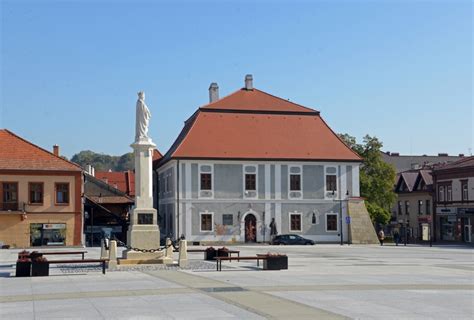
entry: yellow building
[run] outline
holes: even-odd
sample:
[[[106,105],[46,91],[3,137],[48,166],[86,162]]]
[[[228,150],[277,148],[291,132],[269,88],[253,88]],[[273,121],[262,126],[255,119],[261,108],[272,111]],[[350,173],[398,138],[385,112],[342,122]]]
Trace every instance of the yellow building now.
[[[81,167],[60,157],[58,147],[54,146],[53,154],[27,141],[7,130],[0,129],[0,243],[20,248],[36,246],[75,246],[82,245],[82,231],[83,219],[82,200],[83,176]]]

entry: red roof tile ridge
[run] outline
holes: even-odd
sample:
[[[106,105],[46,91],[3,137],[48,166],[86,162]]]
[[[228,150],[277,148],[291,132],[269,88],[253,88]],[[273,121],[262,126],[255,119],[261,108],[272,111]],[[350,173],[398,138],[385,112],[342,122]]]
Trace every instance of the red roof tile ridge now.
[[[269,93],[255,88],[252,90],[258,91],[262,93],[272,97],[292,104],[304,109],[308,110],[308,112],[319,112],[319,111],[302,105],[291,101],[290,100],[286,100],[282,98]]]
[[[320,112],[316,110],[291,101],[287,100],[256,88],[254,88],[250,91],[260,92],[259,93],[266,95],[275,99],[280,100],[286,103],[289,103],[299,108],[305,109],[299,112],[316,113]],[[222,110],[218,107],[213,108],[214,105],[222,103],[222,101],[242,91],[248,90],[244,88],[241,88],[213,102],[206,104],[202,105],[199,109],[203,109]],[[242,109],[234,108],[236,109],[228,108],[221,108],[224,110],[242,110],[250,112],[250,110]],[[299,111],[289,110],[281,110],[283,113],[284,111],[297,113]],[[256,108],[255,111],[259,111]],[[257,108],[259,107],[255,106]]]
[[[333,135],[337,137],[337,139],[343,143],[354,155],[359,158],[362,163],[363,159],[363,158],[349,146],[346,143],[343,139],[339,137],[339,135],[335,133],[332,129],[320,115],[318,115],[322,122],[330,131]]]
[[[215,101],[202,105],[197,109],[207,108],[212,106],[216,104],[221,102],[225,99],[232,96],[232,95],[236,94],[242,90],[242,88],[241,88],[223,97],[218,99]],[[187,120],[185,121],[188,121],[191,117],[192,119],[192,116]]]
[[[83,168],[77,164],[75,163],[58,156],[51,152],[27,140],[17,135],[11,131],[7,129],[0,129],[0,131],[4,131],[16,138],[34,147],[35,148],[47,153],[48,153],[48,155],[52,156],[78,168],[81,171],[83,171]]]

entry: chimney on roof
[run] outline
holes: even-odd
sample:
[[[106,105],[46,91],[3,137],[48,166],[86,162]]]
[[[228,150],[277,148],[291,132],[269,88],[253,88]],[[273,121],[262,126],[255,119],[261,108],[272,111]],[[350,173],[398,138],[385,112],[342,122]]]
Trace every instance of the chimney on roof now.
[[[460,155],[459,153],[459,157],[464,157],[464,154],[461,153]]]
[[[53,153],[54,155],[59,157],[59,147],[56,143],[54,146],[53,144]]]
[[[401,155],[397,152],[393,152],[392,151],[391,156],[398,156]]]
[[[91,168],[91,175],[95,177],[95,169],[92,165]]]
[[[448,156],[448,153],[438,153],[438,156],[441,156],[439,157],[444,156]]]
[[[209,91],[209,102],[211,103],[216,101],[219,100],[219,88],[217,83],[214,82],[210,84]]]
[[[86,172],[90,175],[92,175],[92,167],[90,164],[86,166]]]
[[[245,77],[245,89],[248,90],[253,90],[253,76],[251,74],[247,74]]]

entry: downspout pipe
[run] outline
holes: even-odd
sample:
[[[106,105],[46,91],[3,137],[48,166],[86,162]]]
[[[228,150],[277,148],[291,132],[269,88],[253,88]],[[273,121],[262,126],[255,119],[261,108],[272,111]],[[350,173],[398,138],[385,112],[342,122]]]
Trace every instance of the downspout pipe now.
[[[177,229],[176,239],[179,239],[180,235],[179,231],[180,223],[179,225],[180,219],[180,204],[179,206],[180,198],[180,191],[179,193],[180,187],[180,163],[178,158],[177,163],[177,178],[176,189],[177,195],[176,200],[177,198],[176,205]]]

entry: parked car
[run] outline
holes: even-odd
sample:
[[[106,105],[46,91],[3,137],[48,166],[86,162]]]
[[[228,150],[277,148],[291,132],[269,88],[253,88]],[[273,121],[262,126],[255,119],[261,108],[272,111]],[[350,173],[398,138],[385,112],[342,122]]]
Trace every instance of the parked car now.
[[[278,235],[273,239],[272,244],[277,245],[314,245],[315,243],[313,240],[307,239],[295,234],[287,234],[283,235]]]

